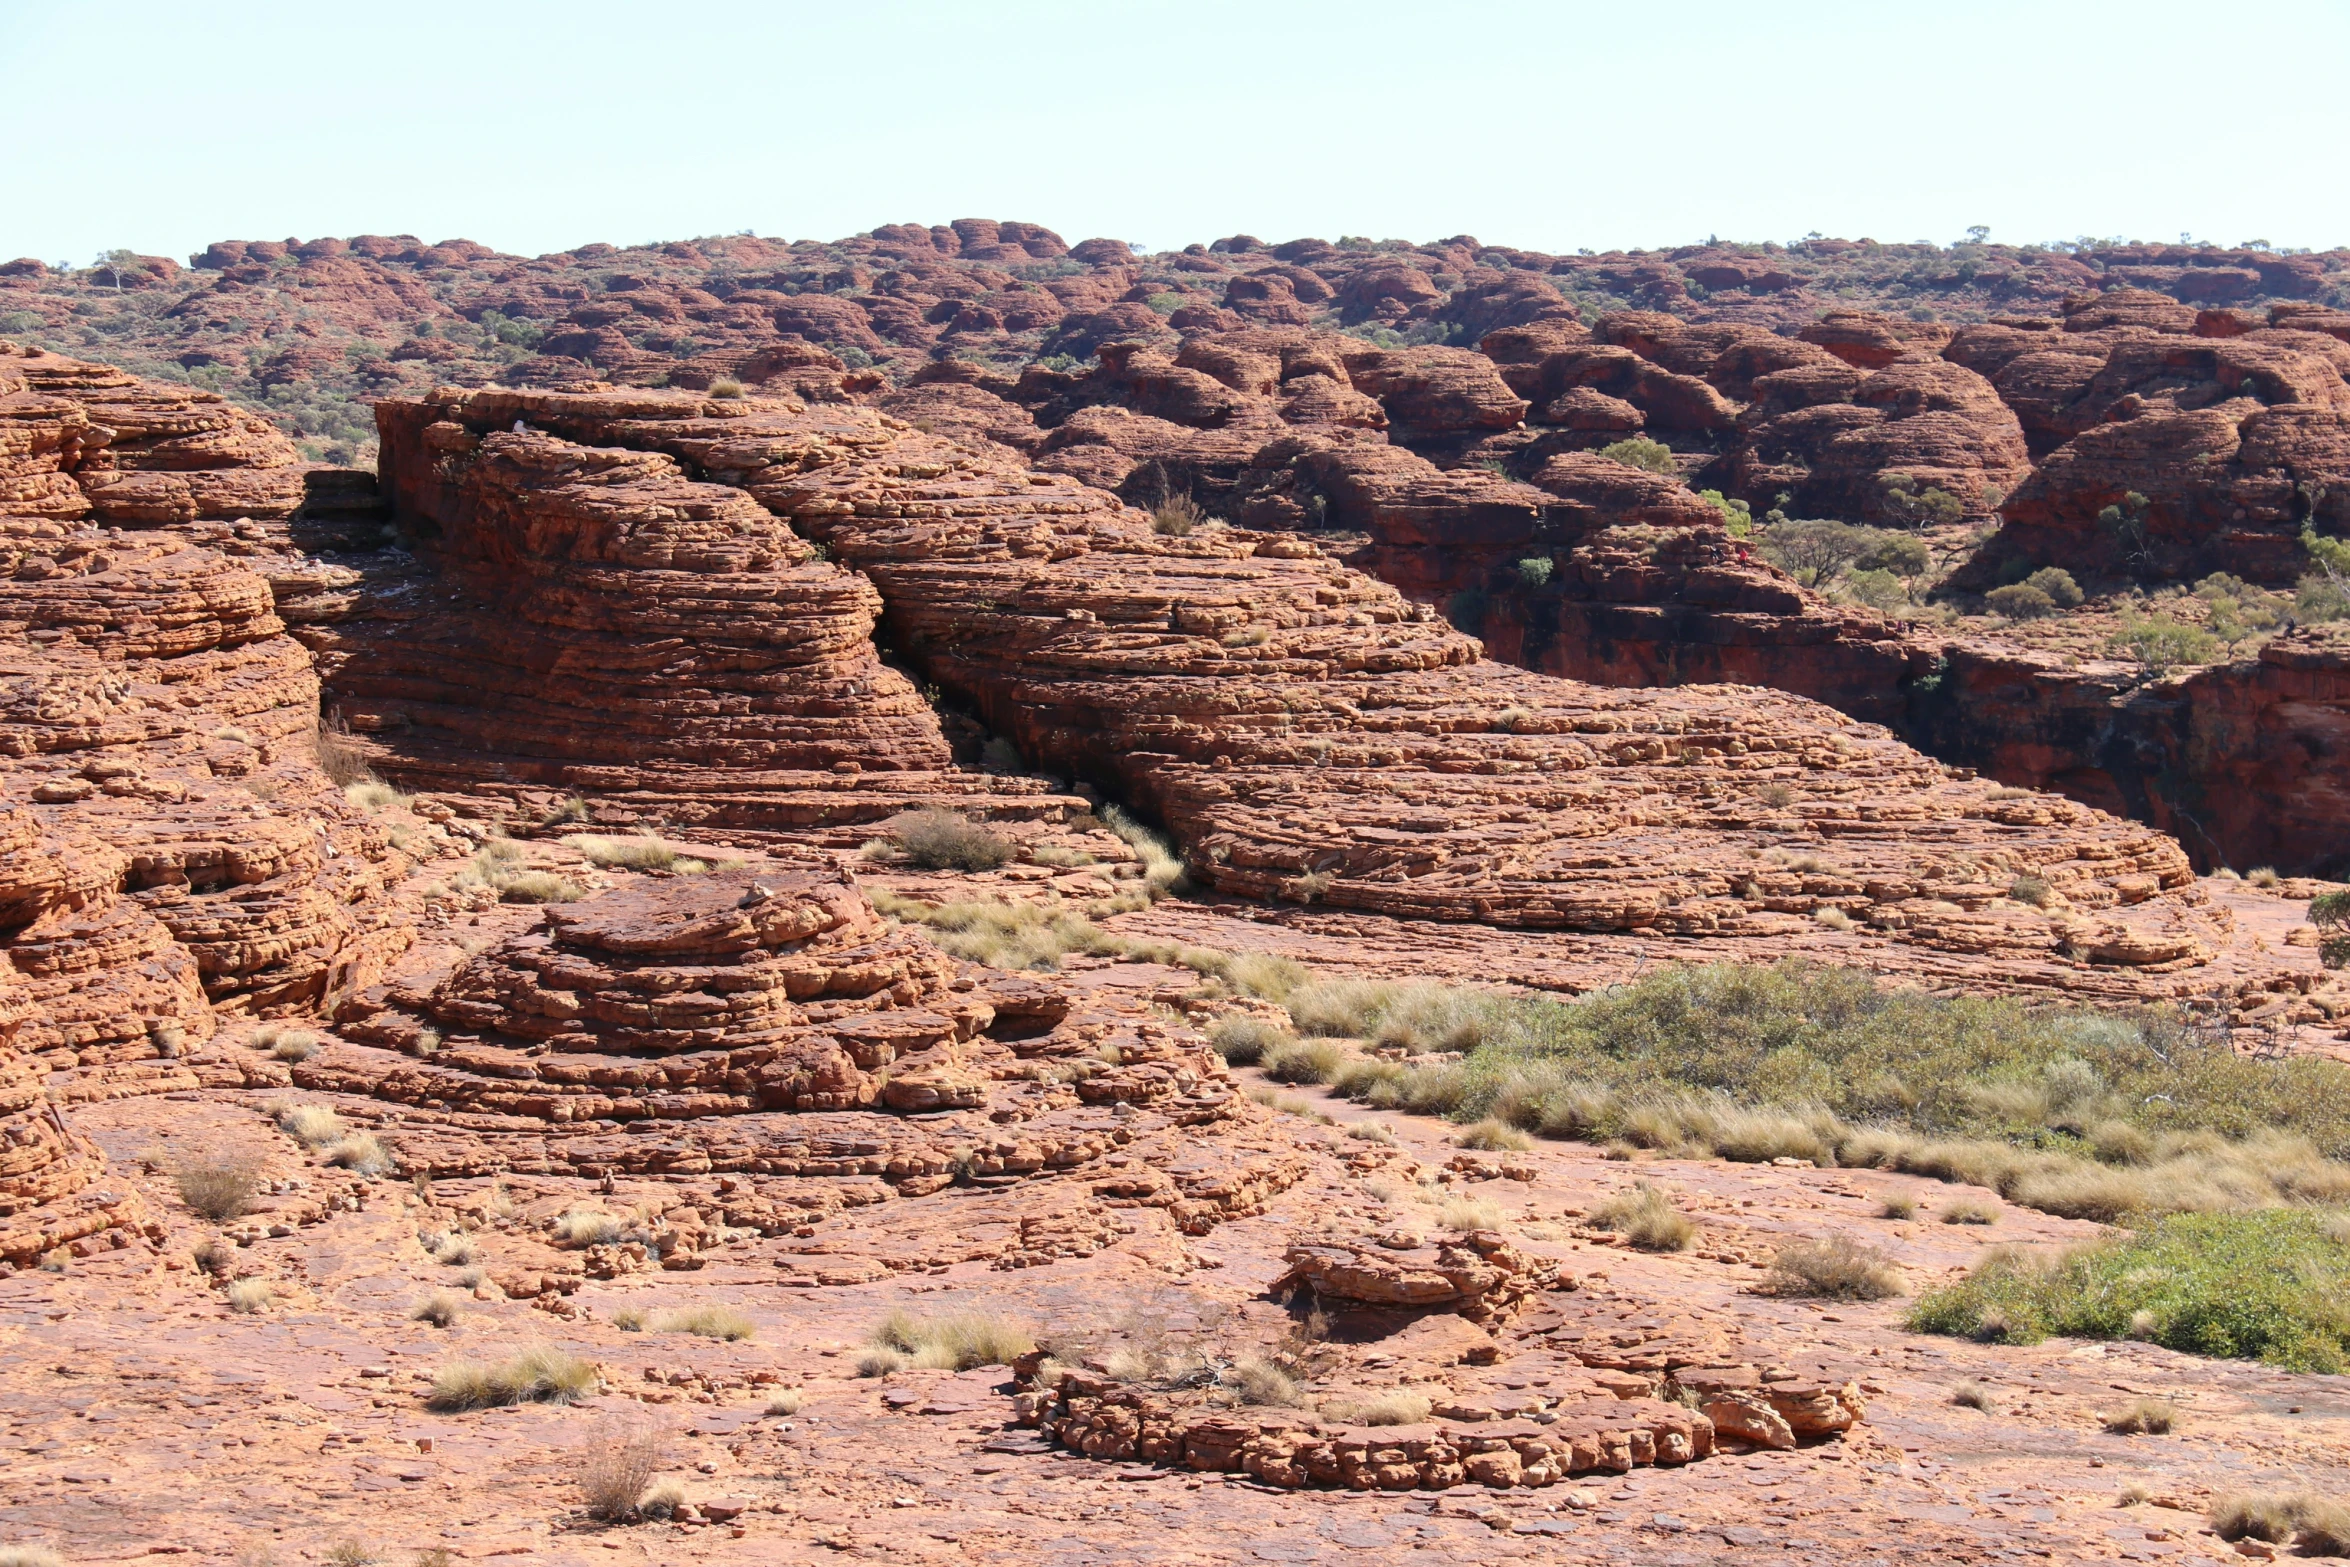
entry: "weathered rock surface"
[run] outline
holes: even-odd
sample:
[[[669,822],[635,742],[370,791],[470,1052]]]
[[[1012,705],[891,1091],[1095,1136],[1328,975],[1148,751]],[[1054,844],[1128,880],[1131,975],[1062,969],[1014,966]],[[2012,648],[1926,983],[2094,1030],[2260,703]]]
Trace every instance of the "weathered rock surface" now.
[[[2192,967],[2207,950],[2208,921],[2176,844],[2056,799],[2010,804],[1873,731],[1802,701],[1745,691],[1609,692],[1482,663],[1475,643],[1300,541],[1222,529],[1169,538],[1101,492],[1012,466],[854,409],[755,409],[713,418],[693,399],[646,400],[619,419],[590,398],[490,392],[436,403],[433,422],[501,430],[519,416],[574,436],[663,451],[814,534],[880,589],[890,637],[1035,758],[1137,797],[1178,832],[1205,877],[1224,890],[1402,914],[1574,930],[1744,931],[1834,908],[1894,942],[1960,942],[1977,951],[2095,951],[2140,965]],[[2038,914],[1985,908],[2008,877],[2028,870],[2063,886],[2108,934],[2065,933]],[[1784,875],[1754,861],[1787,827],[1820,835],[1835,868]],[[1963,898],[1984,911],[1960,920],[1939,911]]]

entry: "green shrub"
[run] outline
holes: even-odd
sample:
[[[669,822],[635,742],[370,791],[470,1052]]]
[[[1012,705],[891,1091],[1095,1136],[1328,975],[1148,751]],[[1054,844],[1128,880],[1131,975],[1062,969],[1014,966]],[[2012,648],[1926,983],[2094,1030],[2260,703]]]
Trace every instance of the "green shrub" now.
[[[1909,601],[1908,590],[1899,577],[1889,571],[1878,569],[1857,569],[1848,574],[1844,582],[1844,590],[1854,600],[1883,612],[1892,610]]]
[[[2040,618],[2055,613],[2057,602],[2045,591],[2028,583],[2017,583],[1992,589],[1985,596],[1985,602],[1992,611],[2007,618],[2019,620]]]
[[[1663,475],[1678,477],[1680,471],[1678,462],[1670,448],[1662,443],[1643,437],[1631,437],[1602,447],[1597,454],[1601,457]]]
[[[2241,1213],[2184,1214],[2160,1220],[2139,1233],[2044,1261],[2013,1252],[1993,1253],[1958,1283],[1923,1296],[1911,1314],[1911,1327],[1921,1331],[2027,1344],[2054,1335],[2095,1339],[2143,1338],[2185,1353],[2258,1360],[2290,1369],[2337,1373],[2350,1367],[2350,1231],[2337,1215],[2304,1208],[2273,1208]]]
[[[1554,562],[1545,556],[1520,559],[1516,564],[1517,576],[1527,588],[1540,588],[1552,581]]]
[[[2296,586],[2293,613],[2301,621],[2314,624],[2330,623],[2350,618],[2350,583],[2321,573],[2313,573],[2302,576]]]
[[[2144,616],[2125,608],[2109,649],[2117,656],[2131,658],[2156,670],[2182,665],[2210,664],[2219,654],[2219,640],[2203,628],[2165,618]]]
[[[2054,605],[2061,607],[2073,607],[2083,602],[2083,592],[2066,569],[2051,566],[2038,569],[2023,579],[2022,585],[2035,589],[2048,597]]]
[[[1937,487],[1920,488],[1912,475],[1895,472],[1880,475],[1879,501],[1885,512],[1894,519],[1913,527],[1946,526],[1965,520],[1965,505],[1960,499]]]

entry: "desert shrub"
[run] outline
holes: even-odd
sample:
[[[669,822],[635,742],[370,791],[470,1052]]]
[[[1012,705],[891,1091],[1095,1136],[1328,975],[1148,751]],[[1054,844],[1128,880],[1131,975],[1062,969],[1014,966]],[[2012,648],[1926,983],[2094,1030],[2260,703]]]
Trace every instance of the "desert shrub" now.
[[[2297,619],[2314,624],[2328,623],[2350,618],[2350,583],[2322,574],[2310,574],[2302,577],[2296,585],[2293,612]]]
[[[1290,996],[1287,1004],[1299,1032],[1303,1035],[1362,1038],[1378,1046],[1414,1052],[1473,1049],[1489,1038],[1504,998],[1491,991],[1421,982],[1323,981],[1301,987]]]
[[[2036,590],[2048,598],[2056,607],[2073,607],[2083,603],[2083,592],[2069,572],[2063,568],[2051,566],[2035,570],[2022,580],[2022,585]]]
[[[1290,1084],[1320,1084],[1330,1082],[1348,1059],[1348,1052],[1328,1039],[1291,1041],[1268,1050],[1262,1060],[1263,1070],[1275,1081]]]
[[[240,1216],[248,1210],[259,1188],[262,1164],[258,1155],[240,1150],[228,1150],[181,1160],[171,1172],[182,1201],[197,1215],[219,1224]]]
[[[450,1327],[467,1309],[466,1298],[450,1290],[435,1290],[415,1301],[407,1312],[409,1320],[423,1322],[442,1328]]]
[[[1397,1426],[1417,1424],[1427,1419],[1432,1407],[1432,1400],[1424,1394],[1398,1389],[1351,1400],[1337,1401],[1324,1404],[1319,1412],[1326,1418],[1358,1426]]]
[[[563,838],[564,845],[575,849],[590,863],[604,868],[621,867],[637,870],[666,870],[689,874],[708,870],[708,862],[687,854],[677,846],[650,832],[629,837],[576,834]]]
[[[1791,788],[1783,784],[1772,783],[1764,785],[1755,791],[1756,797],[1759,802],[1772,809],[1785,810],[1795,803],[1795,794]]]
[[[1760,549],[1765,558],[1810,586],[1824,586],[1871,549],[1881,531],[1830,520],[1797,519],[1772,522],[1762,530]]]
[[[1275,1407],[1296,1407],[1304,1401],[1296,1379],[1273,1359],[1252,1354],[1238,1359],[1223,1375],[1223,1383],[1243,1405]]]
[[[921,869],[956,869],[975,872],[997,869],[1014,857],[1015,847],[1007,838],[955,812],[931,809],[905,813],[890,820],[885,827],[910,862]]]
[[[1451,1139],[1457,1146],[1476,1150],[1505,1152],[1526,1151],[1532,1147],[1532,1139],[1508,1123],[1488,1117],[1465,1128]]]
[[[581,1449],[578,1464],[578,1482],[590,1515],[608,1522],[625,1522],[638,1516],[640,1502],[645,1496],[663,1460],[664,1444],[659,1434],[651,1429],[622,1427],[601,1432]]]
[[[710,396],[716,399],[731,400],[743,398],[746,389],[740,381],[729,378],[720,378],[712,381],[709,390]]]
[[[2177,1424],[2177,1412],[2174,1405],[2157,1398],[2141,1397],[2099,1417],[2104,1429],[2114,1434],[2168,1434]]]
[[[2350,965],[2350,891],[2336,891],[2322,894],[2312,900],[2307,915],[2308,922],[2320,932],[2319,953],[2321,964],[2328,969],[2339,969]]]
[[[1554,571],[1554,563],[1549,557],[1530,557],[1516,561],[1516,573],[1521,583],[1528,588],[1540,588],[1551,582]]]
[[[1188,537],[1206,520],[1204,511],[1189,494],[1169,496],[1152,510],[1153,533],[1173,537]]]
[[[2027,874],[2020,874],[2011,879],[2008,890],[2008,896],[2016,901],[2037,907],[2046,907],[2053,899],[2053,891],[2049,883],[2039,877]]]
[[[2219,656],[2220,640],[2201,627],[2161,617],[2143,616],[2125,607],[2118,628],[2110,641],[2110,650],[2117,657],[2129,657],[2155,670],[2184,665],[2191,666],[2211,663]]]
[[[874,1329],[870,1341],[875,1348],[891,1350],[908,1357],[908,1364],[919,1369],[969,1370],[980,1366],[1005,1364],[1035,1348],[1034,1340],[1023,1328],[1005,1317],[981,1313],[963,1313],[935,1318],[916,1318],[902,1311],[893,1313]]]
[[[1882,612],[1890,611],[1909,601],[1909,591],[1900,578],[1888,571],[1877,569],[1856,569],[1848,574],[1843,583],[1844,592],[1854,600]]]
[[[1782,1247],[1775,1256],[1766,1275],[1767,1286],[1779,1294],[1857,1301],[1879,1300],[1901,1293],[1901,1274],[1886,1252],[1841,1234],[1823,1238],[1800,1240]]]
[[[246,1278],[232,1281],[225,1290],[225,1298],[231,1310],[240,1314],[253,1314],[262,1311],[274,1298],[276,1292],[273,1282],[260,1278]]]
[[[1753,520],[1749,503],[1743,499],[1728,497],[1720,490],[1711,488],[1698,491],[1698,498],[1715,508],[1720,515],[1725,530],[1734,538],[1744,539],[1750,535],[1753,527]]]
[[[1631,437],[1603,447],[1596,454],[1607,459],[1668,476],[1679,477],[1679,465],[1670,448],[1662,443],[1643,437]]]
[[[745,1313],[729,1307],[702,1305],[657,1313],[649,1325],[657,1332],[683,1333],[731,1342],[744,1341],[754,1337],[757,1331],[756,1322]]]
[[[1913,475],[1895,472],[1879,475],[1879,501],[1886,514],[1911,527],[1949,526],[1965,519],[1965,505],[1960,499],[1937,487],[1928,486],[1921,489]]]
[[[1986,605],[1994,612],[2007,618],[2021,620],[2041,618],[2055,612],[2057,604],[2051,596],[2039,588],[2026,583],[2016,583],[1992,589],[1985,596]]]
[[[1653,1251],[1684,1251],[1694,1242],[1699,1227],[1695,1220],[1675,1207],[1668,1195],[1650,1182],[1640,1181],[1603,1202],[1592,1212],[1591,1223],[1622,1234],[1638,1249]]]
[[[1211,1046],[1229,1063],[1237,1065],[1254,1064],[1271,1051],[1285,1047],[1294,1042],[1294,1036],[1257,1018],[1243,1014],[1235,1014],[1219,1020],[1210,1030],[1208,1036]]]
[[[2350,1366],[2350,1307],[2342,1291],[2350,1278],[2350,1233],[2330,1214],[2303,1208],[2275,1208],[2243,1213],[2182,1214],[2155,1222],[2137,1234],[2042,1261],[2002,1251],[1989,1256],[1961,1281],[1921,1298],[1911,1322],[1918,1330],[2030,1343],[2051,1334],[2098,1339],[2140,1338],[2186,1353],[2259,1360],[2293,1369],[2337,1372]]]
[[[313,732],[313,749],[318,765],[331,783],[341,789],[352,785],[380,782],[366,764],[362,754],[352,743],[348,728],[338,720],[330,721],[322,716]]]
[[[428,1401],[431,1407],[445,1411],[463,1411],[526,1402],[566,1404],[591,1396],[599,1385],[598,1367],[560,1350],[538,1346],[496,1365],[460,1361],[444,1367],[436,1376]]]
[[[1932,555],[1925,544],[1911,535],[1893,530],[1872,529],[1852,563],[1855,574],[1866,572],[1880,572],[1899,579],[1916,578],[1932,569]]]

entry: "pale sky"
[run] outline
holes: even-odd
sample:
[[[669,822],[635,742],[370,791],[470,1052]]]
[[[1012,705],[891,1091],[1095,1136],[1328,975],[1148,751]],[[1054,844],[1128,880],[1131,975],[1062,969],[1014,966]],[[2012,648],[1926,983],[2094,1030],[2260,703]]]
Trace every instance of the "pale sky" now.
[[[2239,4],[1740,0],[1655,4],[1119,3],[839,0],[823,5],[333,4],[0,1],[0,144],[8,148],[0,253],[84,264],[111,246],[181,257],[215,239],[382,233],[470,239],[519,253],[720,233],[831,239],[892,222],[1013,217],[1163,248],[1227,235],[1479,239],[1552,252],[1826,235],[1949,242],[1977,223],[2008,243],[2105,236],[2322,247],[2350,244],[2349,2]]]

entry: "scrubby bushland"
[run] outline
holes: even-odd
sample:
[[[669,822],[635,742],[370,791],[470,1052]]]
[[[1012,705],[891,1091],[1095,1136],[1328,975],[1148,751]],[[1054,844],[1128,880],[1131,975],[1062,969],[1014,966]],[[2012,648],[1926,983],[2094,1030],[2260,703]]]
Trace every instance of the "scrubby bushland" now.
[[[2339,1210],[2279,1208],[2243,1213],[2177,1215],[2154,1223],[2136,1234],[2052,1258],[2005,1250],[1993,1253],[1957,1284],[1925,1294],[1910,1315],[1913,1329],[2007,1343],[2031,1343],[2051,1335],[2100,1339],[2138,1338],[2191,1354],[2256,1359],[2287,1368],[2338,1373],[2350,1369],[2350,1217]]]
[[[2114,1015],[1986,997],[1942,997],[1880,985],[1869,974],[1792,961],[1768,968],[1725,965],[1673,969],[1603,995],[1569,1003],[1442,986],[1308,985],[1288,1003],[1301,1033],[1423,1036],[1391,1023],[1406,992],[1415,1015],[1446,1019],[1440,1038],[1466,1057],[1434,1064],[1354,1058],[1331,1078],[1337,1092],[1382,1108],[1500,1121],[1542,1135],[1762,1160],[1782,1156],[1903,1171],[1991,1187],[2013,1201],[2050,1212],[2108,1221],[2178,1211],[2246,1208],[2281,1200],[2350,1201],[2350,1093],[2350,1066],[2315,1057],[2255,1061],[2168,1011]]]

